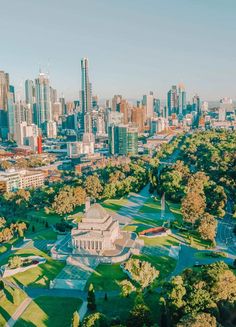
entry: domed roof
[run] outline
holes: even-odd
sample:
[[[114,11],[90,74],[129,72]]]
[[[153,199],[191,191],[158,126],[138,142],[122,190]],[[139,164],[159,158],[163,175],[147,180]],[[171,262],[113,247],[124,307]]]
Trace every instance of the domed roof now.
[[[109,216],[107,212],[100,204],[96,203],[94,204],[92,204],[90,208],[87,211],[84,216],[84,219],[93,220],[103,220],[103,219],[108,217]]]

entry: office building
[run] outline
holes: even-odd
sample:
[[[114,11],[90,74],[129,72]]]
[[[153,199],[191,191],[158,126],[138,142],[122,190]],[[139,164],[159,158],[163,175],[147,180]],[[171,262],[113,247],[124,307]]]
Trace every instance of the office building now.
[[[36,104],[36,106],[37,124],[39,128],[43,128],[43,124],[47,121],[51,121],[51,98],[49,80],[46,74],[42,73],[40,73],[38,78],[35,81]]]
[[[122,155],[137,155],[138,151],[138,128],[127,125],[126,125],[121,124],[116,126],[112,125],[108,127],[108,138],[109,150],[110,154],[115,155],[115,154]]]
[[[145,119],[145,114],[144,110],[146,110],[142,107],[133,107],[132,110],[131,116],[131,120],[132,124],[136,126],[138,128],[138,132],[141,133],[145,132],[144,131]]]
[[[40,171],[34,170],[8,170],[10,171],[0,172],[0,191],[1,193],[17,191],[19,189],[35,188],[40,187],[44,185],[44,173]]]
[[[146,119],[152,118],[154,114],[154,97],[152,92],[151,91],[149,95],[144,95],[143,98],[142,103],[145,109],[146,113]]]
[[[185,113],[186,109],[186,93],[185,88],[183,84],[180,84],[178,88],[178,113],[179,115],[183,115]]]
[[[8,111],[7,110],[8,99],[9,85],[9,74],[4,72],[5,71],[0,71],[0,110]]]
[[[81,126],[83,131],[90,133],[92,130],[91,118],[92,102],[92,86],[89,80],[89,63],[87,58],[83,58],[81,61],[81,77],[82,75],[81,84],[82,87],[81,92],[81,101],[82,117]]]
[[[168,116],[171,116],[173,112],[174,113],[177,113],[178,109],[178,99],[177,86],[175,85],[173,85],[171,89],[168,91],[167,96],[167,100]]]

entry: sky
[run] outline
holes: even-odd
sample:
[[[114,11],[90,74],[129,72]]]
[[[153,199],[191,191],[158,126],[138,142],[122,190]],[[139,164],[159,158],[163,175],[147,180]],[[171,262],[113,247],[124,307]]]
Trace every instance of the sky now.
[[[197,92],[203,100],[216,100],[226,96],[236,99],[236,0],[67,0],[0,0],[0,69],[9,73],[11,84],[14,84],[19,94],[23,91],[24,79],[36,79],[40,66],[43,71],[49,71],[51,85],[64,94],[67,100],[78,99],[81,86],[80,61],[82,57],[89,57],[90,80],[93,86],[93,93],[102,98],[110,98],[115,94],[120,94],[130,99],[140,98],[151,90],[157,96],[165,100],[167,91],[173,84],[184,83],[189,99]]]

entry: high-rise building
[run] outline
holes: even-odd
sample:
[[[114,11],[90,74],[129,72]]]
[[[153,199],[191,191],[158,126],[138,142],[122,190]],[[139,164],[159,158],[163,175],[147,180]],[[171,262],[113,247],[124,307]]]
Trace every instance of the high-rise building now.
[[[123,124],[128,124],[129,120],[129,105],[127,101],[128,100],[122,99],[124,100],[121,100],[119,104],[117,106],[117,111],[118,111],[123,114]]]
[[[36,104],[37,123],[38,127],[42,128],[44,123],[51,120],[51,105],[49,80],[46,74],[40,73],[38,78],[35,81]]]
[[[7,102],[8,97],[9,87],[9,74],[4,72],[5,71],[0,71],[0,109],[7,111],[7,106],[8,100]]]
[[[183,84],[180,84],[178,88],[178,114],[181,115],[185,113],[186,109],[186,92]]]
[[[131,122],[138,128],[138,132],[140,133],[144,132],[145,118],[144,108],[142,107],[133,107],[132,110],[131,118]]]
[[[167,102],[168,112],[168,116],[171,116],[172,113],[176,113],[178,109],[178,101],[177,86],[175,85],[173,85],[171,89],[168,91],[167,96]]]
[[[89,118],[92,108],[92,86],[89,80],[89,70],[88,72],[89,67],[89,63],[87,58],[83,58],[81,61],[81,71],[82,75],[81,86],[82,86],[81,93],[81,102],[82,116],[84,119],[81,123],[82,130],[89,133],[91,132],[92,125],[91,122],[91,118]]]
[[[130,126],[121,124],[122,125],[110,125],[108,128],[108,138],[109,150],[110,154],[115,155],[115,154],[122,155],[137,155],[138,151],[138,129],[135,127]]]
[[[143,95],[143,98],[142,103],[145,108],[146,112],[146,118],[148,119],[153,117],[154,113],[154,97],[152,92],[151,91],[149,95]]]
[[[118,111],[118,106],[120,103],[122,99],[122,95],[114,95],[114,97],[112,99],[112,111]]]
[[[200,98],[197,94],[195,95],[194,96],[192,102],[192,110],[196,112],[199,116],[201,112],[201,103]]]
[[[47,121],[46,124],[46,134],[48,138],[56,138],[57,136],[57,126],[56,122],[55,122],[51,120],[52,121]]]
[[[8,137],[11,141],[12,140],[14,139],[15,125],[15,95],[14,86],[10,85],[9,87],[8,98],[8,108],[7,112],[8,116]]]

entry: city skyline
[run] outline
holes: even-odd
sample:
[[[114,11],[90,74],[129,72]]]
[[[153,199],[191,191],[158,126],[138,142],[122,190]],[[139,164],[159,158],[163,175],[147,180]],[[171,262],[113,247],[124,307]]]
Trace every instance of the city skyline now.
[[[236,98],[236,94],[234,90],[236,70],[233,66],[234,45],[232,41],[236,24],[232,18],[236,5],[232,0],[227,1],[228,7],[221,1],[214,1],[214,7],[210,6],[211,1],[168,1],[164,3],[160,1],[149,1],[148,5],[142,1],[135,1],[135,8],[132,2],[126,3],[122,0],[119,4],[105,0],[98,2],[93,1],[86,3],[79,1],[71,1],[68,7],[63,0],[58,8],[57,1],[45,2],[45,6],[25,0],[20,2],[14,1],[1,7],[3,17],[0,24],[8,32],[3,35],[0,58],[1,70],[8,72],[17,93],[23,95],[23,87],[26,79],[34,79],[40,67],[44,72],[49,70],[51,84],[69,100],[79,98],[79,91],[81,87],[80,59],[88,56],[90,63],[90,78],[93,83],[94,94],[98,95],[101,99],[110,98],[115,94],[123,94],[126,98],[137,99],[152,90],[160,99],[166,99],[166,94],[171,85],[185,83],[187,94],[191,97],[196,93],[200,94],[202,99],[209,100],[217,100],[225,96]],[[40,20],[35,19],[35,13],[40,16]],[[27,5],[27,11],[23,8]]]

